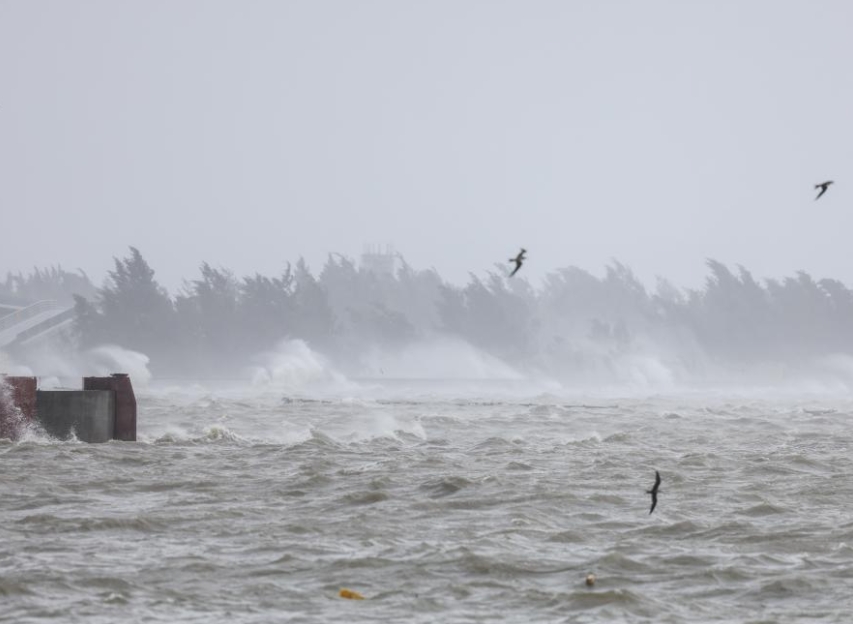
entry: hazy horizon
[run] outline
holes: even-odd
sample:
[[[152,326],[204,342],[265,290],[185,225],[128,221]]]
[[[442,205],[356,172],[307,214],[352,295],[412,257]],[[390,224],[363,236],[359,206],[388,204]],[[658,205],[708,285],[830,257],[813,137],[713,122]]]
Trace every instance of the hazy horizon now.
[[[758,278],[788,275],[800,270],[853,282],[845,251],[853,216],[845,171],[853,169],[853,81],[846,65],[853,49],[849,33],[853,4],[765,1],[744,3],[614,2],[251,2],[1,2],[0,13],[0,200],[3,224],[0,274],[53,265],[102,276],[130,245],[143,250],[162,284],[173,290],[204,261],[244,274],[272,274],[300,255],[317,270],[331,249],[357,259],[366,244],[392,244],[415,267],[432,267],[455,284],[505,261],[522,246],[529,250],[524,274],[534,284],[556,267],[572,265],[597,273],[613,258],[631,267],[646,285],[660,275],[685,288],[702,284],[706,258],[747,266]],[[827,179],[837,182],[818,203],[812,186]]]

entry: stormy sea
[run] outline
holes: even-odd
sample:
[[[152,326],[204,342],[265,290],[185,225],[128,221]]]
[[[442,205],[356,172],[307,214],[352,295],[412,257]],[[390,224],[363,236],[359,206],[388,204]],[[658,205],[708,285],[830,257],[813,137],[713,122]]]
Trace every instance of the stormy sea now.
[[[267,382],[239,383],[222,380],[155,380],[137,389],[139,441],[89,444],[51,439],[32,425],[18,441],[0,440],[0,622],[476,622],[848,622],[853,572],[853,398],[847,393],[800,388],[732,390],[691,389],[669,392],[581,392],[531,380],[376,379],[331,379],[294,389]],[[655,470],[661,474],[657,508],[649,513]]]

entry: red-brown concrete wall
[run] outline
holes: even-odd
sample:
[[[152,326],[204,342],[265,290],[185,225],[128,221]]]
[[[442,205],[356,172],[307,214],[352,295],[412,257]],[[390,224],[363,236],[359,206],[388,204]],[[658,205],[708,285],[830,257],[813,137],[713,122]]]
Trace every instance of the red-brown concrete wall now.
[[[136,441],[136,414],[137,408],[135,396],[129,376],[122,373],[116,373],[109,377],[83,377],[83,390],[115,390],[115,414],[114,439],[126,441]]]
[[[36,401],[37,379],[33,377],[23,377],[1,376],[0,383],[6,387],[0,388],[0,433],[0,437],[17,439],[21,425],[28,421],[32,421],[36,415]]]

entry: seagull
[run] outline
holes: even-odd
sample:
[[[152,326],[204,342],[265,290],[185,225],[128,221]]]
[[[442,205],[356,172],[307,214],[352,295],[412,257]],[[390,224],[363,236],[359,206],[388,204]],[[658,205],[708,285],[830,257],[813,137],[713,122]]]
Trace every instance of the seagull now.
[[[651,508],[649,514],[653,512],[657,504],[657,495],[659,486],[661,482],[661,478],[659,473],[656,469],[656,477],[654,485],[652,489],[647,491],[646,493],[650,494],[652,498]]]
[[[833,184],[835,181],[830,180],[819,184],[816,184],[814,188],[816,189],[821,188],[820,192],[815,199],[816,200],[820,198],[828,189],[829,185]]]
[[[510,277],[514,276],[518,271],[521,267],[525,259],[526,249],[522,248],[518,255],[514,258],[510,258],[509,261],[517,263],[515,269],[511,272]]]

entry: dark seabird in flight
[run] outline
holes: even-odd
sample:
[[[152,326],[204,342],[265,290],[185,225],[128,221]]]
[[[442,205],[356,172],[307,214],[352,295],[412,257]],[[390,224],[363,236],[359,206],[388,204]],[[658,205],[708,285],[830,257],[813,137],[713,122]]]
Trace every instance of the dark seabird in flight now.
[[[659,473],[656,469],[656,477],[654,485],[652,489],[646,492],[651,495],[652,501],[650,510],[650,514],[653,512],[657,504],[657,495],[659,486],[661,482],[661,478]]]
[[[514,276],[518,271],[521,267],[525,258],[526,249],[522,248],[518,255],[514,258],[510,258],[509,261],[517,263],[515,269],[511,272],[510,277]]]
[[[815,185],[814,189],[821,189],[815,200],[819,199],[827,190],[829,186],[835,182],[831,180]]]

